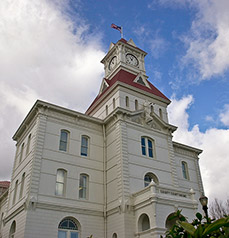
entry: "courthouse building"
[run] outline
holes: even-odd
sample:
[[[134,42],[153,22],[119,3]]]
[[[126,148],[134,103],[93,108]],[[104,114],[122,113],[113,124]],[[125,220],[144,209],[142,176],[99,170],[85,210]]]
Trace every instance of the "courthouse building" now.
[[[198,149],[173,141],[171,136],[178,127],[169,124],[167,110],[170,100],[148,81],[145,69],[144,59],[147,53],[137,47],[132,40],[121,39],[115,44],[111,44],[108,52],[101,62],[104,64],[105,74],[98,95],[84,114],[39,100],[33,106],[13,137],[16,142],[16,152],[9,191],[0,197],[0,238],[88,238],[91,234],[95,238],[157,238],[171,226],[171,221],[167,218],[180,208],[189,221],[193,218],[199,208],[198,199],[203,193],[203,187],[199,167],[199,155],[202,151]]]

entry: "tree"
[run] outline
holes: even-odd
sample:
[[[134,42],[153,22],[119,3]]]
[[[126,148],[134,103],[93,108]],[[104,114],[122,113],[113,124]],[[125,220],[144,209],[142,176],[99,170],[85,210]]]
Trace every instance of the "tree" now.
[[[229,200],[228,198],[224,204],[222,201],[221,201],[215,198],[213,202],[209,205],[209,213],[211,217],[215,219],[219,219],[225,217],[225,216],[229,216]]]
[[[192,223],[188,223],[185,218],[181,213],[181,211],[177,211],[177,213],[172,217],[169,219],[176,219],[177,221],[175,225],[169,230],[166,233],[164,238],[216,238],[214,237],[223,238],[228,238],[229,236],[229,216],[217,220],[213,220],[209,218],[208,219],[201,217],[203,216],[199,213],[196,214],[196,219],[194,219]],[[163,236],[160,237],[163,238]]]

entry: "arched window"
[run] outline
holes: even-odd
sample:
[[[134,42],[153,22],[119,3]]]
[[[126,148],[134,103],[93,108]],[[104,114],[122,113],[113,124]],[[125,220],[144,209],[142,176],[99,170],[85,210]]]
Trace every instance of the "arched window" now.
[[[114,110],[116,106],[116,102],[114,97],[113,99],[113,108]]]
[[[25,177],[25,173],[23,173],[21,181],[21,185],[19,198],[22,198],[23,194],[24,186]]]
[[[14,238],[15,237],[16,227],[16,223],[14,220],[13,223],[11,225],[9,233],[9,238]]]
[[[145,231],[149,229],[150,229],[150,221],[148,215],[144,213],[145,214],[143,214],[139,217],[138,224],[138,228],[139,232]]]
[[[158,180],[157,176],[152,173],[147,173],[144,177],[144,185],[145,187],[149,186],[149,185],[153,180],[154,182],[154,183],[158,185],[159,184],[159,180]]]
[[[89,176],[86,174],[80,174],[79,189],[79,198],[84,199],[88,199],[88,194],[89,180]]]
[[[126,106],[128,109],[129,105],[129,97],[127,95],[125,99]]]
[[[183,178],[187,179],[188,181],[189,179],[188,166],[186,162],[184,161],[182,161],[182,168]]]
[[[155,112],[154,111],[154,106],[152,104],[150,108],[151,113]]]
[[[108,114],[108,105],[106,105],[106,117]]]
[[[160,107],[159,110],[159,115],[162,120],[163,118],[162,113],[162,109]]]
[[[138,100],[135,100],[135,110],[138,110]]]
[[[24,150],[24,142],[21,146],[20,156],[19,163],[22,161]]]
[[[58,169],[57,171],[56,180],[56,184],[55,195],[60,196],[64,196],[65,192],[66,176],[67,172],[63,169]]]
[[[117,238],[117,233],[113,233],[112,238]]]
[[[167,218],[165,223],[165,227],[169,230],[175,225],[177,220],[180,220],[176,217],[174,217],[175,215],[175,213],[171,213]],[[175,218],[172,218],[173,217]]]
[[[147,156],[152,158],[154,157],[153,144],[153,140],[149,139],[151,138],[145,137],[141,137],[141,143],[142,155]]]
[[[31,133],[28,137],[27,142],[26,155],[28,155],[30,149],[31,135]]]
[[[65,130],[61,130],[60,138],[59,149],[61,151],[67,151],[68,142],[69,132]]]
[[[14,193],[13,200],[13,204],[15,204],[16,200],[17,193],[18,185],[18,179],[15,183]]]
[[[75,219],[71,218],[65,218],[59,223],[58,230],[58,238],[79,238],[79,226],[76,221]]]
[[[81,137],[81,156],[88,156],[89,154],[89,137],[84,135]]]

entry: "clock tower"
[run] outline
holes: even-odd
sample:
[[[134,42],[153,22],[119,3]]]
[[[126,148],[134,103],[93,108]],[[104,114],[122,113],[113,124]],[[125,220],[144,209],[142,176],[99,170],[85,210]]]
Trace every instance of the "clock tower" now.
[[[110,79],[118,72],[122,69],[129,72],[134,74],[138,74],[140,73],[146,77],[145,69],[144,58],[147,54],[147,53],[137,47],[136,46],[132,39],[128,41],[122,38],[116,44],[112,43],[110,44],[109,51],[106,56],[102,59],[101,63],[105,64],[104,65],[105,71],[105,78]]]

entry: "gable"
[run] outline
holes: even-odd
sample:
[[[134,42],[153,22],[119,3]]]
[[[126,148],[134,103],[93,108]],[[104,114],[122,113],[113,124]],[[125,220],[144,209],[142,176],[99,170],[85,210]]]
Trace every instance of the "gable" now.
[[[149,93],[163,99],[168,105],[171,101],[161,92],[154,86],[143,76],[141,74],[137,75],[131,73],[122,69],[114,76],[114,77],[109,80],[105,78],[104,78],[102,83],[101,86],[99,95],[98,95],[89,107],[86,112],[86,114],[88,114],[92,112],[95,108],[93,108],[98,100],[103,98],[104,94],[116,83],[120,82],[125,84],[136,88],[141,91]],[[143,83],[139,83],[139,78],[141,77],[140,82],[143,81]],[[103,86],[105,81],[107,87]],[[138,81],[138,82],[134,82],[137,81]]]
[[[169,132],[167,131],[173,132],[178,128],[165,122],[155,113],[153,112],[149,112],[149,111],[145,106],[145,108],[138,111],[133,112],[128,114],[128,119],[131,121],[146,127],[160,131]]]

